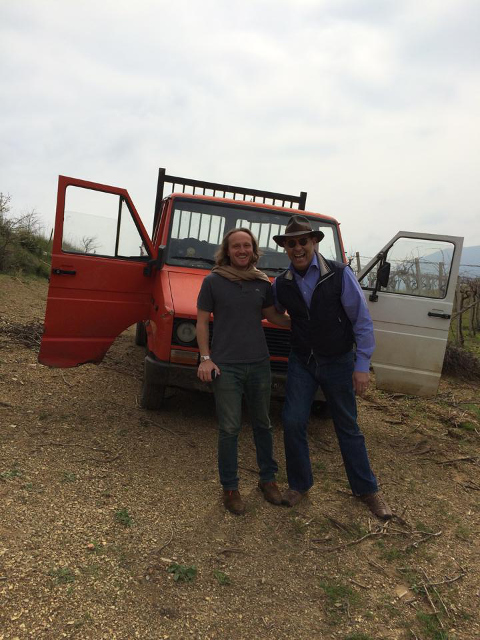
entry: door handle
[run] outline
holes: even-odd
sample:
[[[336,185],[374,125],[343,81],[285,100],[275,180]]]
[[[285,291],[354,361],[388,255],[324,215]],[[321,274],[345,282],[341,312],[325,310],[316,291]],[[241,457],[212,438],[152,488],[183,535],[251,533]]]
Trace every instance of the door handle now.
[[[435,317],[445,319],[450,319],[452,315],[441,312],[428,312],[428,316],[431,317]]]
[[[58,275],[76,275],[76,271],[74,270],[66,270],[57,268],[53,268],[52,271],[53,274]]]

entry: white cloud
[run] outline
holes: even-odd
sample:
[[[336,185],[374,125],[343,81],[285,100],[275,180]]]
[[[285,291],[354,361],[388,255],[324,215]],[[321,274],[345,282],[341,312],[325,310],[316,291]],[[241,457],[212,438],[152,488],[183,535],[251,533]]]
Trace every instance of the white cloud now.
[[[473,0],[428,0],[419,4],[410,0],[329,0],[192,1],[74,2],[3,0],[0,6],[0,79],[4,89],[0,106],[0,190],[12,194],[12,205],[19,210],[37,208],[51,225],[55,208],[56,178],[59,173],[126,187],[144,216],[153,210],[157,168],[165,165],[170,173],[285,192],[309,191],[307,207],[340,219],[346,247],[371,254],[400,228],[466,236],[466,245],[480,244],[479,185],[479,43],[480,5]]]

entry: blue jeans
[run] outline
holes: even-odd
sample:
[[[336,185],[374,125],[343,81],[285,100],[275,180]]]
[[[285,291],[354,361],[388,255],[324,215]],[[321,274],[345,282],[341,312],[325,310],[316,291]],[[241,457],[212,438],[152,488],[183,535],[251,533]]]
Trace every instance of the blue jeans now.
[[[374,493],[378,490],[377,482],[369,463],[364,437],[357,424],[357,408],[352,376],[354,364],[353,352],[333,357],[312,358],[306,366],[293,351],[289,356],[286,398],[282,416],[283,420],[287,475],[290,488],[302,492],[307,491],[313,484],[313,477],[310,460],[307,433],[307,426],[312,402],[319,386],[321,387],[329,406],[349,483],[354,495]]]
[[[238,437],[241,428],[242,414],[242,396],[244,396],[251,421],[261,482],[273,481],[278,468],[273,456],[273,436],[269,416],[271,385],[270,361],[267,359],[260,362],[244,364],[218,364],[221,374],[213,381],[213,385],[219,429],[218,438],[218,462],[220,481],[225,490],[238,490],[238,465],[237,461]]]

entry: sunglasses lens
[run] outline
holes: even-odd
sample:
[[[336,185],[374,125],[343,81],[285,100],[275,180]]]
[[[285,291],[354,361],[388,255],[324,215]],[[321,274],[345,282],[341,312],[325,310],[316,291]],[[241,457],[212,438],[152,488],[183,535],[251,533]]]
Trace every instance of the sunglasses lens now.
[[[301,246],[306,246],[306,245],[308,242],[308,238],[301,238],[300,240],[296,240],[292,239],[288,241],[287,240],[287,245],[289,248],[293,248],[295,247],[297,243]]]

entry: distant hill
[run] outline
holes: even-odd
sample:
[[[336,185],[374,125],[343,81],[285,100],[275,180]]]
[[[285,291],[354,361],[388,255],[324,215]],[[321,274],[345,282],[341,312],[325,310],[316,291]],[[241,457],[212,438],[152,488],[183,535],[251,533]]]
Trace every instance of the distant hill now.
[[[480,277],[480,246],[476,246],[474,247],[463,247],[461,259],[460,264],[460,275],[464,276],[473,277]]]

